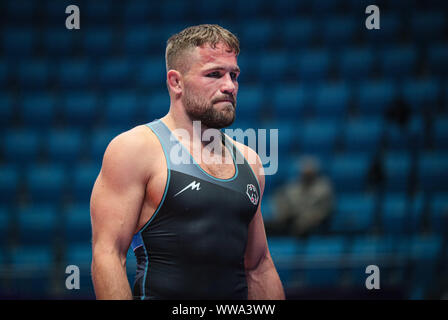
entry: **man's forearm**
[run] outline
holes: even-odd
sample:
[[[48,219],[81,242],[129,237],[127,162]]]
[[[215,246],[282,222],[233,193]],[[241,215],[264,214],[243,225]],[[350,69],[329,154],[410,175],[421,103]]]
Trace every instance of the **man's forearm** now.
[[[132,294],[127,277],[126,270],[126,262],[121,260],[117,255],[100,254],[93,258],[92,265],[92,278],[97,299],[112,300],[132,300]]]
[[[246,275],[248,287],[248,300],[284,300],[285,298],[284,290],[280,279],[271,258],[266,256],[254,270],[247,270]]]

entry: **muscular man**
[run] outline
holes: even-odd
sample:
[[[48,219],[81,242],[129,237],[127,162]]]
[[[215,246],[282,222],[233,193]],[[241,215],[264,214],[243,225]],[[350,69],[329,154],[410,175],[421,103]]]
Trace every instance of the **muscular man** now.
[[[97,299],[284,299],[283,288],[268,249],[260,206],[264,185],[263,167],[258,156],[250,148],[231,139],[220,131],[219,150],[209,148],[210,143],[202,141],[201,134],[208,129],[219,130],[234,122],[239,71],[237,60],[239,41],[232,33],[216,25],[200,25],[185,29],[168,40],[166,51],[167,83],[171,102],[169,112],[163,118],[134,128],[119,135],[111,141],[105,152],[101,170],[93,189],[91,199],[91,215],[93,234],[92,276]],[[128,283],[126,271],[126,256],[131,243],[137,259],[137,274],[132,292]],[[186,153],[189,161],[178,161],[174,149],[180,146]],[[189,134],[191,141],[183,141],[178,128]],[[201,131],[193,131],[194,121],[200,121]],[[239,154],[243,161],[234,161]]]

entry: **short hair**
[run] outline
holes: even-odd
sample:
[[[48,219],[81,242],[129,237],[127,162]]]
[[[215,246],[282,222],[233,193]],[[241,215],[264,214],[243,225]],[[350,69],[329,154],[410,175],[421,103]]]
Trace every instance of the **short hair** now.
[[[178,33],[171,36],[167,41],[166,51],[165,53],[166,67],[167,71],[171,69],[179,70],[185,66],[184,61],[186,60],[180,60],[183,54],[186,50],[208,44],[213,48],[215,48],[217,44],[221,42],[228,46],[237,56],[240,51],[238,38],[228,30],[218,25],[212,24],[200,24],[202,25],[192,26],[187,28]]]

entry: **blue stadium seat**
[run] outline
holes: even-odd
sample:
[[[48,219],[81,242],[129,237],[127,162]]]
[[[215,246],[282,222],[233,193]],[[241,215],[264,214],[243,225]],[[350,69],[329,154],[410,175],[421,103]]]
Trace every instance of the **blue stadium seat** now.
[[[40,151],[41,136],[38,132],[28,129],[10,129],[5,133],[3,154],[4,154],[6,160],[15,163],[25,163],[32,162],[36,160]]]
[[[95,163],[97,162],[101,163],[103,158],[104,153],[108,145],[112,140],[115,137],[119,134],[123,132],[121,128],[113,127],[106,127],[104,128],[100,128],[93,130],[89,148],[91,158]]]
[[[447,151],[448,149],[448,116],[439,116],[434,120],[433,133],[433,139],[434,145],[437,150],[443,150]]]
[[[105,108],[106,108],[105,112],[106,120],[108,124],[113,125],[121,124],[126,125],[133,122],[136,119],[137,115],[138,108],[136,92],[132,91],[115,91],[106,97]]]
[[[281,38],[283,46],[290,49],[303,48],[311,45],[317,33],[316,25],[313,20],[308,17],[303,16],[287,19],[282,25],[282,29],[279,35]],[[288,1],[288,3],[296,3],[294,2]]]
[[[100,24],[105,23],[112,21],[116,21],[116,18],[118,18],[121,7],[117,5],[117,2],[104,0],[96,0],[98,1],[87,2],[84,8],[85,15],[89,22],[96,23]]]
[[[36,45],[36,39],[38,39],[33,29],[25,27],[8,27],[3,29],[2,36],[2,43],[3,51],[6,57],[16,58],[21,57],[29,57],[35,53]]]
[[[132,84],[133,76],[133,69],[131,64],[128,60],[120,58],[110,58],[105,60],[100,64],[99,69],[99,84],[105,88],[121,88]]]
[[[51,162],[68,163],[72,163],[78,161],[81,155],[82,146],[83,142],[83,135],[79,129],[71,128],[73,129],[52,129],[48,134],[46,138],[46,152],[48,157]]]
[[[331,219],[330,230],[334,232],[346,233],[349,232],[368,232],[372,230],[374,219],[375,205],[375,201],[374,197],[370,195],[350,194],[340,194],[337,198],[335,211]]]
[[[9,81],[11,72],[11,68],[9,65],[7,60],[2,57],[0,57],[0,84],[3,88]]]
[[[55,257],[52,251],[48,246],[27,245],[25,246],[19,246],[12,249],[10,254],[11,258],[11,267],[14,272],[11,280],[14,284],[12,290],[23,299],[30,298],[46,298],[51,289],[51,279],[54,274],[52,269],[55,261]]]
[[[265,83],[275,83],[286,78],[290,69],[291,69],[290,64],[290,57],[286,51],[265,51],[260,54],[258,58],[259,66],[257,74],[258,74],[260,80]]]
[[[22,207],[18,210],[18,239],[21,245],[31,245],[35,244],[52,246],[58,238],[57,227],[60,226],[60,223],[56,206],[52,204],[46,203],[44,204],[34,204]]]
[[[421,115],[416,114],[416,115],[411,116],[407,127],[403,128],[395,123],[389,123],[385,128],[385,139],[386,145],[388,150],[395,151],[412,151],[419,150],[423,149],[425,140],[425,133],[423,119]]]
[[[2,251],[2,247],[6,247],[8,245],[10,229],[11,231],[13,227],[11,209],[7,206],[3,204],[0,207],[0,256]],[[1,256],[0,258],[0,266],[3,263],[5,262],[1,260]],[[0,178],[1,180],[1,175]]]
[[[233,10],[236,19],[253,19],[259,17],[263,11],[263,7],[266,2],[265,0],[253,0],[255,1],[247,2],[235,2],[235,6]]]
[[[341,126],[338,122],[329,120],[311,120],[303,123],[303,127],[298,129],[302,132],[298,137],[299,139],[301,153],[312,154],[317,154],[325,156],[331,155],[334,150],[338,135]]]
[[[339,68],[340,76],[345,79],[352,80],[363,80],[369,77],[373,69],[374,63],[374,56],[373,51],[366,47],[360,47],[356,48],[350,48],[343,51],[340,57],[339,62]]]
[[[434,282],[436,274],[436,270],[439,256],[440,256],[442,247],[442,239],[441,235],[415,235],[410,238],[409,250],[410,258],[412,262],[412,270],[410,280],[413,285],[420,284],[429,284]]]
[[[82,58],[62,60],[60,64],[59,64],[57,77],[59,86],[66,89],[85,89],[89,87],[94,81],[95,70],[96,66],[92,64],[88,59]]]
[[[358,99],[358,105],[360,112],[361,116],[369,116],[382,117],[384,114],[386,109],[390,107],[395,100],[397,96],[397,87],[392,81],[388,80],[377,80],[371,81],[362,82],[359,88]]]
[[[101,162],[96,162],[95,164],[91,163],[84,164],[80,164],[73,169],[73,174],[71,178],[72,183],[71,188],[72,197],[77,201],[89,201],[92,189],[96,179],[100,171]]]
[[[55,203],[62,200],[67,182],[65,168],[61,165],[31,165],[28,169],[26,179],[28,193],[30,198],[33,203],[40,202],[47,202],[51,201]]]
[[[382,138],[383,122],[379,119],[374,120],[370,118],[362,118],[354,120],[347,123],[345,131],[343,135],[343,146],[347,152],[358,152],[370,154],[374,154],[378,149]]]
[[[195,8],[197,10],[199,17],[213,20],[222,18],[224,12],[226,11],[227,7],[225,2],[217,1],[199,0]]]
[[[391,234],[397,235],[402,234],[406,231],[406,226],[407,212],[408,212],[406,195],[403,193],[387,193],[384,198],[382,202],[382,214],[381,219],[383,227],[384,232]]]
[[[410,180],[411,168],[411,159],[409,154],[405,153],[394,152],[390,152],[385,155],[383,160],[385,175],[385,187],[387,191],[398,192],[406,192],[409,185]]]
[[[37,10],[35,2],[23,0],[19,0],[17,1],[6,1],[5,0],[3,10],[7,11],[5,13],[10,21],[18,22],[24,24],[28,22],[32,21],[34,14]]]
[[[169,2],[161,2],[160,4],[159,11],[160,17],[162,21],[184,21],[188,19],[191,15],[190,10],[192,6],[184,1],[180,0],[174,0]],[[180,31],[181,29],[177,30]]]
[[[304,250],[303,242],[296,239],[292,237],[269,237],[268,242],[269,250],[273,260],[277,267],[280,278],[284,284],[288,284],[293,282],[297,280],[298,274],[293,266],[294,266],[294,262],[297,258],[297,255],[300,255]]]
[[[255,120],[259,120],[264,108],[264,102],[265,98],[263,88],[258,85],[247,85],[240,88],[237,98],[236,117],[246,118]]]
[[[77,202],[72,204],[64,210],[64,228],[63,226],[65,242],[69,244],[74,243],[83,243],[87,244],[90,243],[92,235],[91,229],[90,210],[89,204],[86,202]]]
[[[344,48],[349,45],[353,42],[357,31],[358,22],[355,16],[349,15],[340,15],[324,20],[323,31],[323,43],[333,47]]]
[[[366,187],[366,180],[370,162],[368,156],[364,154],[351,154],[347,153],[342,155],[335,155],[330,166],[330,175],[335,188],[336,192],[358,192],[362,190]]]
[[[383,12],[382,10],[380,20],[380,29],[374,30],[369,30],[365,29],[363,33],[366,39],[375,47],[382,46],[386,46],[391,44],[395,44],[397,40],[403,31],[404,27],[403,20],[397,12]],[[369,2],[361,9],[364,13],[366,7],[373,3]],[[357,2],[362,3],[356,0],[352,2]]]
[[[303,86],[295,85],[284,85],[278,86],[274,89],[273,96],[273,103],[274,113],[276,117],[283,119],[299,119],[303,114],[307,100],[308,96],[307,91]],[[245,89],[243,89],[239,94],[238,99],[239,102],[239,97]]]
[[[251,127],[255,130],[262,129],[266,129],[266,138],[262,137],[260,132],[255,132],[256,142],[255,140],[252,144],[256,143],[255,147],[259,147],[265,143],[267,155],[271,154],[272,157],[272,152],[277,152],[281,155],[285,155],[291,152],[296,149],[297,145],[297,125],[295,122],[287,121],[270,121],[265,123],[258,127],[257,126]],[[270,130],[278,130],[278,141],[273,141],[275,132]],[[273,143],[277,143],[277,151],[275,151],[274,147]],[[249,143],[249,141],[246,141],[245,144]]]
[[[125,24],[131,26],[148,22],[152,12],[154,12],[156,3],[142,0],[132,0],[127,2],[127,5],[123,7],[123,20]],[[128,32],[125,33],[128,34]]]
[[[73,53],[76,49],[78,39],[76,34],[70,30],[59,28],[47,27],[43,33],[43,45],[45,49],[49,54],[62,55],[68,56]]]
[[[440,192],[441,191],[448,191],[448,154],[440,152],[426,152],[421,155],[417,165],[417,173],[420,190],[427,191],[427,192],[434,191]]]
[[[141,120],[146,123],[150,122],[156,119],[162,118],[169,110],[170,100],[169,95],[167,91],[163,90],[164,91],[159,91],[146,95],[142,95],[139,99],[139,105],[141,109],[141,113],[144,118]]]
[[[18,194],[20,183],[20,179],[19,170],[16,166],[12,164],[6,165],[0,165],[0,199],[3,203],[7,203],[15,201]]]
[[[146,25],[139,25],[138,27],[134,26],[127,28],[125,34],[124,33],[123,46],[124,50],[127,56],[131,55],[146,56],[150,52],[152,37],[153,33],[150,27]],[[128,11],[132,9],[133,1],[126,6],[125,10]],[[149,6],[149,3],[146,4]]]
[[[3,125],[8,125],[11,123],[14,113],[14,104],[13,99],[10,93],[5,92],[1,91],[3,92],[0,92],[0,124]],[[0,68],[1,70],[1,66],[0,64]]]
[[[46,93],[38,93],[24,96],[21,109],[22,117],[24,124],[37,127],[48,126],[52,124],[55,118],[55,114],[56,102],[55,98],[52,94]]]
[[[165,88],[166,84],[166,70],[165,61],[161,58],[149,58],[142,62],[138,68],[137,75],[137,82],[140,86],[147,87],[152,87]]]
[[[426,79],[422,80],[409,80],[404,83],[402,90],[403,98],[414,111],[419,112],[425,112],[429,110],[433,110],[437,109],[438,102],[440,91],[440,85],[438,81],[434,79]]]
[[[316,0],[314,1],[310,1],[310,6],[313,13],[325,12],[330,14],[331,13],[336,13],[339,8],[340,4],[333,2],[335,1],[327,0]]]
[[[63,97],[61,102],[63,115],[66,122],[70,124],[77,125],[87,125],[91,124],[95,122],[98,109],[98,98],[96,94],[92,92],[88,91],[74,91],[70,92],[67,92]]]
[[[314,108],[315,116],[321,118],[338,118],[340,119],[345,117],[348,108],[348,104],[351,97],[351,90],[349,86],[345,83],[341,82],[342,83],[334,83],[322,85],[316,92],[314,103]]]
[[[445,234],[448,230],[448,192],[442,193],[436,193],[431,197],[431,201],[429,203],[429,223],[432,231],[441,234]]]
[[[429,66],[432,73],[436,75],[446,75],[448,72],[448,62],[446,58],[448,55],[448,42],[438,42],[440,43],[430,44],[429,46],[427,55],[428,57],[427,62]]]
[[[383,74],[387,77],[394,79],[399,78],[403,78],[412,75],[415,71],[417,60],[417,52],[414,46],[406,45],[388,48],[384,50],[381,54],[380,58],[380,62]]]
[[[426,197],[424,193],[420,192],[413,196],[412,200],[409,203],[410,208],[409,209],[409,217],[407,221],[407,226],[410,233],[417,233],[423,231],[424,215],[426,208]]]
[[[272,40],[275,36],[273,26],[271,21],[261,19],[259,20],[249,20],[241,27],[241,31],[240,40],[246,49],[247,50],[257,50],[267,48],[270,46]]]
[[[327,237],[314,236],[309,238],[305,248],[305,255],[301,261],[306,266],[305,275],[305,282],[307,286],[318,287],[334,287],[339,285],[342,270],[340,265],[343,253],[345,249],[345,238],[337,236]]]
[[[445,21],[446,17],[442,11],[427,11],[425,12],[418,12],[414,13],[410,19],[411,23],[411,31],[414,37],[419,41],[432,41],[436,40],[443,39],[445,32]]]
[[[304,82],[313,81],[321,81],[325,79],[329,74],[330,66],[330,56],[328,52],[324,50],[309,50],[304,53],[299,57],[298,64],[298,74],[299,80]]]
[[[102,27],[95,28],[90,28],[88,32],[83,39],[83,46],[84,52],[86,56],[93,56],[97,55],[100,56],[104,56],[112,54],[114,50],[114,30],[110,28]]]
[[[18,82],[20,86],[26,89],[44,89],[49,83],[50,78],[51,74],[51,66],[46,60],[28,59],[20,62],[18,66],[17,72]]]

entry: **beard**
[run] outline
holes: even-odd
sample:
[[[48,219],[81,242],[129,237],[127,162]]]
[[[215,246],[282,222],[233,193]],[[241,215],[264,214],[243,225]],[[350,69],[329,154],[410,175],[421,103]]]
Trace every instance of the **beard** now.
[[[187,114],[192,121],[201,121],[201,125],[204,125],[209,128],[220,129],[230,126],[235,121],[235,116],[236,102],[233,96],[229,97],[228,95],[223,97],[215,98],[210,102],[200,96],[195,94],[185,86],[183,95],[181,99]],[[235,102],[227,102],[219,109],[213,105],[219,100],[225,98],[230,98]]]

